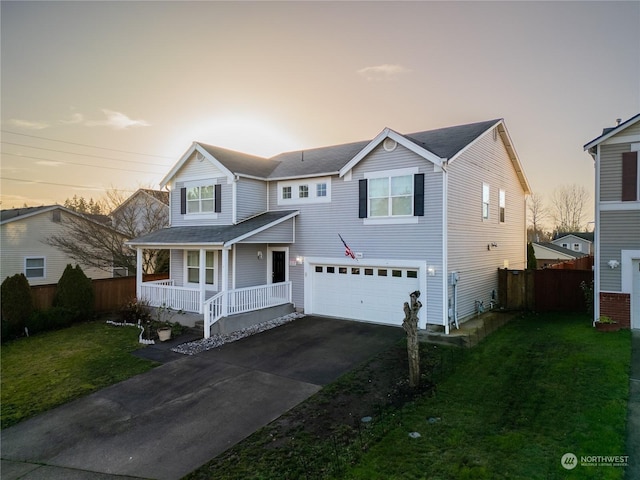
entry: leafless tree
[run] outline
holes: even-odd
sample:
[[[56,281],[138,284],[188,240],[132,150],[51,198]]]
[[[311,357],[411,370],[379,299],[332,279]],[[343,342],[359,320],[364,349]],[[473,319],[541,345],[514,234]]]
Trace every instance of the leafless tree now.
[[[537,242],[544,241],[546,236],[542,229],[542,224],[548,217],[548,211],[540,194],[536,193],[532,193],[527,202],[527,207],[529,219],[529,225],[527,233],[529,242]]]
[[[405,302],[403,308],[405,314],[405,318],[402,325],[407,335],[407,346],[409,369],[409,384],[411,388],[415,388],[419,386],[420,380],[420,363],[419,352],[418,329],[418,313],[422,306],[421,302],[418,299],[420,295],[420,291],[415,291],[410,294],[410,302]]]
[[[160,197],[161,192],[145,189],[140,189],[130,197],[120,190],[112,189],[107,191],[105,199],[101,203],[104,210],[110,212],[109,217],[84,214],[76,216],[68,215],[64,217],[64,233],[50,237],[47,243],[63,251],[77,262],[110,272],[115,268],[126,268],[130,275],[136,272],[136,256],[134,251],[124,243],[128,240],[168,226],[168,208]],[[163,250],[144,250],[142,268],[144,273],[151,273],[163,270],[168,264],[168,252]]]
[[[582,231],[586,227],[585,214],[585,206],[590,198],[590,194],[584,186],[574,184],[559,187],[554,191],[551,199],[552,209],[552,215],[555,223],[554,228],[557,233]]]

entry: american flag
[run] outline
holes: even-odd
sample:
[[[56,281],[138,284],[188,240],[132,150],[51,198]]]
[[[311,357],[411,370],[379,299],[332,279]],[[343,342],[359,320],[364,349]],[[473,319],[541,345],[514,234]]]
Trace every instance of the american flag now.
[[[341,236],[339,233],[339,237],[344,245],[345,249],[345,256],[348,256],[352,258],[352,259],[356,259],[356,255],[354,253],[347,244]]]

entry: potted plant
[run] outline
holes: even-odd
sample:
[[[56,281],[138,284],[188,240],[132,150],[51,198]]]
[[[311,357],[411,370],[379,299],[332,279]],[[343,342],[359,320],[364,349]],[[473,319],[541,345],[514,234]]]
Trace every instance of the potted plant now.
[[[157,331],[158,336],[159,340],[163,342],[171,339],[172,329],[171,325],[167,323],[163,323],[158,326]]]
[[[595,322],[595,326],[598,331],[610,332],[615,331],[619,331],[620,327],[618,323],[609,317],[605,316],[602,316]]]

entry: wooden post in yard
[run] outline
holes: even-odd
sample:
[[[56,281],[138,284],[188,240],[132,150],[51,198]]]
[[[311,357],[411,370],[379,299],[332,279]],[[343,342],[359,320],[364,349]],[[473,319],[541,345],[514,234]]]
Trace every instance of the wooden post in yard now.
[[[420,363],[419,354],[418,331],[418,313],[422,305],[418,299],[420,295],[420,291],[415,291],[410,294],[410,303],[404,302],[404,308],[405,318],[402,325],[407,335],[407,347],[409,370],[409,384],[411,388],[416,388],[420,382]]]

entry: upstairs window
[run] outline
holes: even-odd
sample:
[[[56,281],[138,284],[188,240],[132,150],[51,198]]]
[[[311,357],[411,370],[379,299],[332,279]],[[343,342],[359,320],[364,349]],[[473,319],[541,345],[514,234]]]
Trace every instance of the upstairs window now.
[[[326,197],[327,195],[327,184],[325,183],[320,183],[316,185],[316,196],[319,197]]]
[[[579,252],[583,249],[581,249],[581,244],[579,243],[574,243],[573,246],[573,250],[577,252]]]
[[[308,198],[309,196],[309,186],[307,185],[300,185],[299,188],[299,198]]]
[[[403,176],[393,177],[373,178],[369,180],[369,210],[371,218],[372,217],[413,216],[413,175],[405,175]]]
[[[282,198],[285,199],[291,199],[292,197],[292,190],[291,186],[284,186],[282,190]]]
[[[483,183],[482,188],[482,216],[483,220],[489,220],[490,196],[490,188],[488,184]]]
[[[277,185],[277,201],[278,205],[292,205],[318,203],[329,203],[331,200],[331,179],[328,177],[320,177],[316,178],[309,178],[301,180],[293,180],[279,181]]]
[[[640,164],[639,156],[637,151],[623,153],[622,164],[622,192],[621,201],[636,201],[640,200]]]
[[[504,190],[500,190],[499,193],[499,219],[500,223],[504,223],[505,221],[505,216],[506,198],[506,194]]]
[[[187,188],[187,213],[191,214],[194,213],[199,213],[214,212],[214,185],[208,185],[206,186],[200,186]]]

